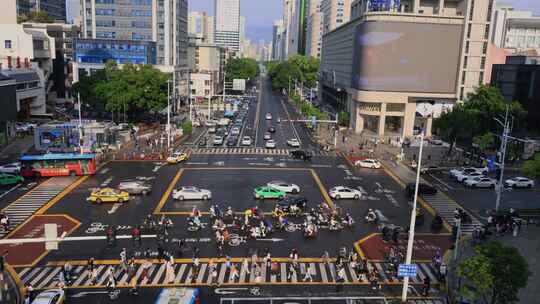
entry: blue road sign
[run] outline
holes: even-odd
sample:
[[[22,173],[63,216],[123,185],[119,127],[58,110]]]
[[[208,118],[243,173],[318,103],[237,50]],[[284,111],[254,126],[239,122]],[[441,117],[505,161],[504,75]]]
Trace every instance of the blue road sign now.
[[[398,276],[403,277],[415,277],[417,274],[417,265],[415,264],[399,264],[398,271]]]

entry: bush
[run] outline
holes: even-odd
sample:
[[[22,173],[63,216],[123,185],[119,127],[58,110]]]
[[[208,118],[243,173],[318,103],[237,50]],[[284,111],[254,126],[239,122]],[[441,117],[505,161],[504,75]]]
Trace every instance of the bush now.
[[[183,135],[189,135],[191,134],[193,129],[192,123],[191,121],[187,121],[182,124]]]

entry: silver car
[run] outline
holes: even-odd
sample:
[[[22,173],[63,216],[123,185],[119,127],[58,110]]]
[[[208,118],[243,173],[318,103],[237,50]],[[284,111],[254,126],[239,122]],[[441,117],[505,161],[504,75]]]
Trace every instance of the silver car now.
[[[146,195],[150,193],[151,191],[151,187],[149,184],[139,181],[126,181],[120,183],[117,188],[120,190],[128,192],[130,194],[139,194]]]
[[[197,187],[189,186],[185,186],[178,189],[173,190],[173,194],[172,195],[173,199],[180,200],[208,200],[212,198],[212,192],[206,189],[201,189]]]

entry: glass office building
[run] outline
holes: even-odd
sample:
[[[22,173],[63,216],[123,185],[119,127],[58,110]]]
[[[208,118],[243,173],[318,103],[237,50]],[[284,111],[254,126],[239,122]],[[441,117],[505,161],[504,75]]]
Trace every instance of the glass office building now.
[[[134,64],[156,64],[156,43],[151,41],[120,40],[106,39],[74,39],[74,60],[78,63],[103,64],[109,60],[112,60],[119,64],[133,63]]]

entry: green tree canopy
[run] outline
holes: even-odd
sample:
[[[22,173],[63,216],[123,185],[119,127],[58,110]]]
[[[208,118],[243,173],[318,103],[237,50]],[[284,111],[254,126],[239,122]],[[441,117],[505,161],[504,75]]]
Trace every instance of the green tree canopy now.
[[[235,58],[228,61],[226,67],[226,75],[227,81],[231,81],[234,79],[244,79],[247,81],[254,78],[259,75],[259,65],[257,61],[251,58]]]
[[[476,88],[474,92],[469,94],[465,102],[461,104],[456,105],[453,110],[442,114],[434,123],[435,128],[443,139],[450,142],[460,142],[468,145],[472,143],[475,136],[483,135],[492,132],[499,132],[501,128],[494,118],[504,119],[505,112],[508,104],[510,113],[514,118],[514,130],[520,130],[526,128],[523,122],[526,112],[518,101],[516,101],[507,104],[497,87],[483,86],[483,85]]]
[[[37,11],[39,12],[30,12],[26,14],[18,16],[17,20],[18,22],[19,23],[27,22],[44,23],[53,23],[55,20],[51,17],[45,12],[41,11]]]
[[[109,111],[118,111],[125,110],[129,112],[142,112],[150,110],[158,111],[167,106],[167,85],[168,75],[156,69],[149,65],[142,65],[124,64],[121,69],[113,62],[109,60],[103,70],[95,72],[90,76],[82,76],[79,82],[74,85],[74,91],[80,93],[82,101],[93,105],[97,108]]]
[[[540,153],[536,153],[533,159],[524,162],[522,168],[522,172],[526,175],[530,177],[536,178],[540,178]]]
[[[475,299],[483,298],[485,302],[492,304],[504,304],[517,303],[519,300],[517,296],[520,289],[526,286],[530,273],[528,264],[515,247],[506,246],[499,242],[495,241],[479,246],[475,248],[476,255],[465,260],[458,266],[457,274],[465,280],[460,291],[463,296]]]
[[[272,84],[275,89],[289,89],[289,80],[292,88],[295,81],[300,82],[309,87],[314,87],[316,84],[318,72],[320,65],[319,60],[315,58],[298,55],[290,57],[287,61],[275,62],[271,62],[267,63],[268,73],[269,76],[272,80]]]

